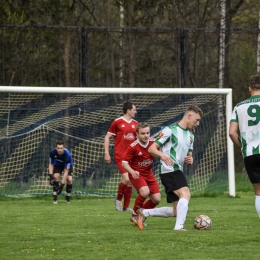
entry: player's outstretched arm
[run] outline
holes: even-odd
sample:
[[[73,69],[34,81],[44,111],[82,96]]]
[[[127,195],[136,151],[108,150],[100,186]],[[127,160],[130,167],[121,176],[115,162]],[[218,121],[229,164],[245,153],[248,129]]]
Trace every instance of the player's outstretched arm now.
[[[160,146],[156,143],[155,142],[149,147],[148,152],[149,153],[154,157],[158,157],[160,158],[163,153],[160,151]]]

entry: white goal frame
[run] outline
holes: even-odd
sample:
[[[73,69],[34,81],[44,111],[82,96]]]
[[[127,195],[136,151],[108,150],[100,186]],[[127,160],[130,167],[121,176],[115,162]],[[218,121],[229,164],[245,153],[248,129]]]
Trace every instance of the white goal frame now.
[[[165,94],[163,93],[172,94],[210,94],[214,95],[219,94],[226,95],[226,126],[227,131],[226,135],[227,141],[227,147],[228,169],[229,195],[233,197],[237,196],[236,195],[235,190],[235,178],[234,155],[234,147],[232,142],[229,137],[228,126],[230,122],[232,111],[232,89],[228,88],[93,88],[65,87],[31,87],[23,86],[19,87],[7,86],[0,86],[0,92],[17,93],[41,93],[76,94],[93,94],[97,93],[114,94],[156,94]]]

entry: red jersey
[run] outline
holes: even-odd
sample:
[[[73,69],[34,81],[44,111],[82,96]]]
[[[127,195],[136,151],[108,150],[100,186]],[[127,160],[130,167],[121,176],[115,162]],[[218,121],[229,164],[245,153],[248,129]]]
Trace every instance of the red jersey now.
[[[132,143],[127,149],[122,160],[124,162],[130,163],[129,164],[133,170],[138,171],[143,177],[148,176],[153,173],[152,172],[152,168],[154,161],[154,157],[148,153],[148,148],[152,145],[154,141],[150,139],[146,145],[141,144],[138,139]]]
[[[113,135],[114,136],[115,154],[115,160],[117,161],[121,161],[124,153],[129,145],[136,139],[136,127],[138,124],[137,120],[132,119],[129,121],[127,121],[122,117],[115,119],[110,126],[108,130],[108,133]]]

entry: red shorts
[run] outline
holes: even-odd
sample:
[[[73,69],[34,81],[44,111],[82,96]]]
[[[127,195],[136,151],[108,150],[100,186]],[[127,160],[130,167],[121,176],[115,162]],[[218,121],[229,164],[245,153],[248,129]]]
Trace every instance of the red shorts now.
[[[122,166],[122,161],[120,160],[121,161],[116,161],[116,164],[118,169],[121,175],[122,174],[127,173],[127,172]]]
[[[151,173],[150,175],[146,176],[144,176],[140,175],[138,179],[134,179],[130,173],[129,176],[130,181],[136,190],[139,191],[141,187],[146,186],[148,186],[151,195],[153,194],[160,193],[160,189],[157,181],[153,174]]]

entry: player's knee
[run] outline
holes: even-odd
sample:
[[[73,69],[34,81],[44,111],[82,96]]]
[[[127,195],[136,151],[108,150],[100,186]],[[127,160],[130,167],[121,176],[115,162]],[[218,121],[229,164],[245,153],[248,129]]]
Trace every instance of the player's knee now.
[[[182,198],[184,198],[188,200],[190,200],[190,196],[191,197],[189,190],[188,192],[184,192],[182,196]]]
[[[190,200],[191,195],[188,187],[184,187],[176,191],[173,192],[180,198],[186,198],[184,199]]]
[[[148,191],[144,189],[140,189],[139,191],[139,195],[140,195],[145,198],[147,198],[149,195],[149,191]]]
[[[72,178],[68,178],[67,180],[67,184],[70,185],[72,184]]]
[[[184,197],[188,200],[190,200],[191,196],[189,189],[188,189],[186,193],[186,197]]]
[[[130,184],[130,182],[129,177],[127,172],[126,174],[122,174],[122,183],[124,183],[126,185]]]
[[[59,182],[60,176],[60,174],[58,173],[54,173],[53,176],[55,180],[55,181]]]
[[[158,205],[160,203],[161,199],[162,198],[157,197],[159,198],[155,197],[157,198],[150,199],[152,200],[154,204]]]

